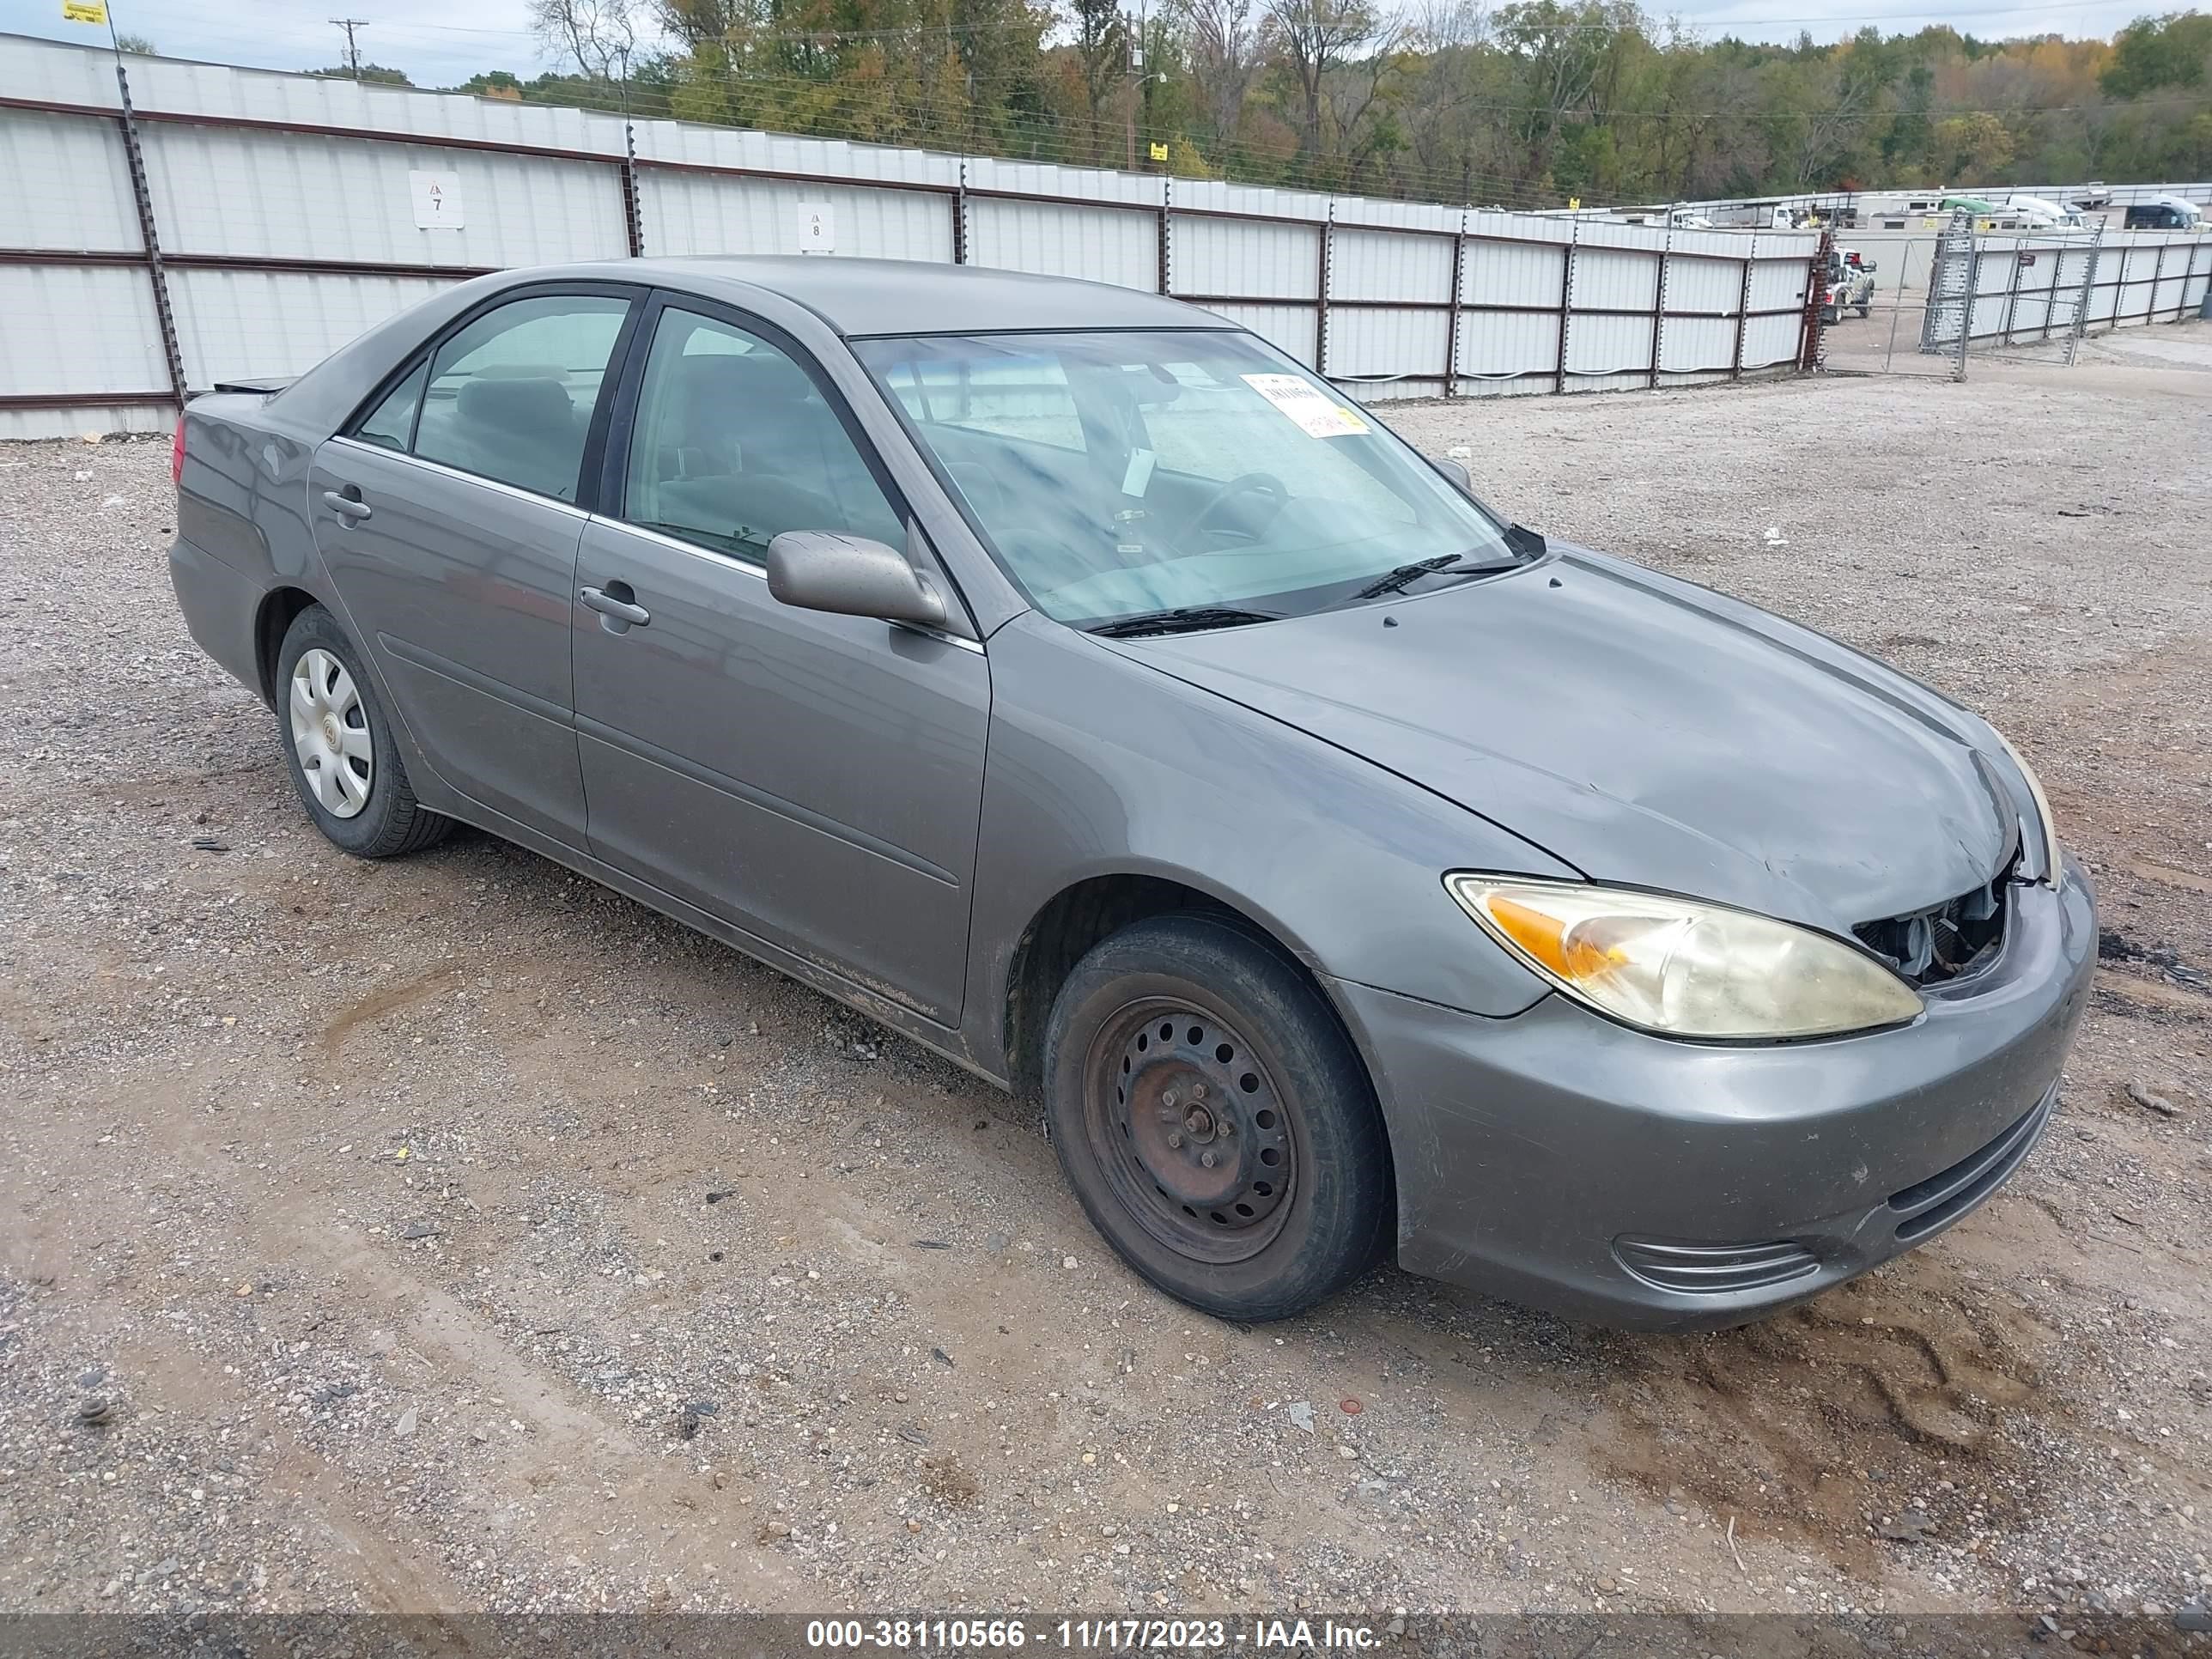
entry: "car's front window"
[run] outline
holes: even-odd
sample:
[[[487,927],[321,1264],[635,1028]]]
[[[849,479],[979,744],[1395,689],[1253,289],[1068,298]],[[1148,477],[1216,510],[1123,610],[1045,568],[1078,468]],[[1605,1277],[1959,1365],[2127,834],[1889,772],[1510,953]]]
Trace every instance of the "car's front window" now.
[[[861,340],[854,348],[959,495],[1000,560],[1046,615],[1082,627],[1169,610],[1224,606],[1285,616],[1347,602],[1380,578],[1413,564],[1492,565],[1513,556],[1498,526],[1346,396],[1246,334],[1207,331],[1105,331]]]

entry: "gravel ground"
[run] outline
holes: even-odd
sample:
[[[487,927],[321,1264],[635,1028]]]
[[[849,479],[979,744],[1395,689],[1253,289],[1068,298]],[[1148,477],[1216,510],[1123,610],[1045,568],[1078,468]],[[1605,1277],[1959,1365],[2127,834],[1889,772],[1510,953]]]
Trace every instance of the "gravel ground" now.
[[[919,1608],[1152,1612],[1421,1609],[2021,1610],[2087,1632],[2109,1613],[2160,1618],[2206,1589],[2212,1419],[2203,1248],[2212,1182],[2212,405],[2168,389],[2184,377],[2123,366],[1969,380],[1869,380],[1394,409],[1390,417],[1425,447],[1468,444],[1486,492],[1532,523],[1745,595],[1882,654],[1989,714],[2032,755],[2104,896],[2107,957],[2054,1130],[2005,1194],[1933,1245],[1769,1324],[1712,1337],[1634,1337],[1591,1331],[1384,1270],[1310,1318],[1248,1330],[1201,1318],[1146,1290],[1089,1232],[1028,1109],[738,957],[532,856],[473,833],[400,864],[350,862],[315,838],[290,798],[268,713],[197,653],[167,592],[167,444],[43,444],[0,449],[0,1609]]]

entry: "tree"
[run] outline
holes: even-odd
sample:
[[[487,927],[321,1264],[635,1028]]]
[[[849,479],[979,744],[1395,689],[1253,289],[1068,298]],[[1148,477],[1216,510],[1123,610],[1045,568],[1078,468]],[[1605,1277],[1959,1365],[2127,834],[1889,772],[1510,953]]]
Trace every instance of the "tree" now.
[[[2115,36],[2112,58],[2100,77],[2100,88],[2109,96],[2129,99],[2173,87],[2196,88],[2204,83],[2212,58],[2212,15],[2193,11],[2136,19]]]
[[[1070,0],[1076,34],[1072,46],[1079,70],[1083,114],[1086,123],[1088,159],[1096,161],[1104,158],[1103,112],[1109,95],[1125,78],[1130,43],[1127,26],[1115,0]]]
[[[1252,16],[1252,0],[1175,0],[1172,14],[1183,35],[1200,109],[1218,146],[1224,150],[1234,142],[1245,99],[1260,69],[1260,43]]]
[[[330,78],[356,80],[365,83],[410,88],[413,83],[404,73],[398,69],[371,64],[362,64],[357,70],[347,65],[331,66],[309,72],[315,76]]]
[[[1267,0],[1264,28],[1267,43],[1286,64],[1294,79],[1299,100],[1301,145],[1310,158],[1323,155],[1322,99],[1324,85],[1334,71],[1376,40],[1382,27],[1376,12],[1364,0]]]
[[[515,75],[504,70],[478,73],[453,90],[478,95],[511,100],[520,100],[523,94],[523,84]]]
[[[1944,173],[1953,180],[1979,183],[1998,179],[2014,152],[2014,141],[2001,118],[1987,112],[1975,112],[1942,120],[1936,126],[1935,138]]]
[[[150,56],[158,55],[155,45],[146,36],[130,33],[122,33],[115,35],[114,45],[118,51]]]
[[[636,46],[635,0],[531,0],[529,8],[533,32],[557,62],[574,62],[586,78],[605,82],[623,77]]]

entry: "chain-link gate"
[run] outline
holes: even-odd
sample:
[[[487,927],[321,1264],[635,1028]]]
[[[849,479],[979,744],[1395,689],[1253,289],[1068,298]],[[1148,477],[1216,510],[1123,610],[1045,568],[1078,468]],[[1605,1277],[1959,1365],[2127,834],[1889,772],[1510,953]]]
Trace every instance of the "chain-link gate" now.
[[[1967,353],[1974,346],[2001,348],[2039,345],[2063,338],[2066,362],[2071,366],[2094,316],[2110,321],[2121,301],[2116,297],[2100,311],[2093,311],[2093,298],[2100,289],[2100,271],[2104,262],[2106,228],[2102,222],[2087,237],[2061,243],[2048,234],[2033,235],[1977,234],[1971,214],[1958,211],[1939,237],[1932,260],[1919,349],[1923,354],[1950,356],[1955,378],[1965,378]],[[2154,275],[2144,300],[2146,321],[2160,278]],[[2197,249],[2190,248],[2188,271],[2194,274]]]
[[[1919,350],[1926,355],[1954,354],[1957,363],[1956,373],[1963,379],[1966,349],[1971,337],[1978,278],[1979,257],[1971,214],[1957,210],[1938,238],[1931,262]]]

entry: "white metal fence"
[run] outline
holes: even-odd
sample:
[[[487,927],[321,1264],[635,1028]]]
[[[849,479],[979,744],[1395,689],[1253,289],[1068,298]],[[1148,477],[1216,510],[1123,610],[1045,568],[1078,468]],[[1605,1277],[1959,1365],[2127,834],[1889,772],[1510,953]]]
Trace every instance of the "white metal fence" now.
[[[1668,386],[1792,368],[1810,360],[1805,296],[1818,239],[1809,233],[1691,231],[1315,194],[848,143],[610,115],[127,55],[128,121],[111,53],[0,34],[0,438],[161,428],[184,392],[223,380],[298,373],[368,325],[446,283],[483,270],[586,258],[804,251],[963,263],[1076,276],[1174,295],[1249,327],[1364,398]]]

